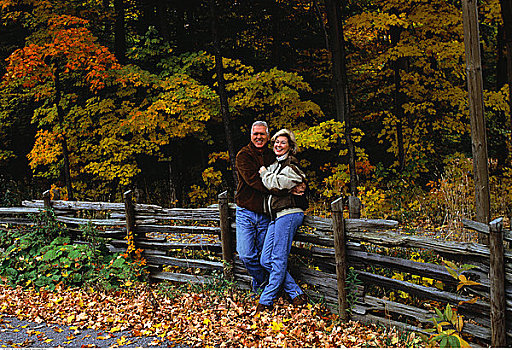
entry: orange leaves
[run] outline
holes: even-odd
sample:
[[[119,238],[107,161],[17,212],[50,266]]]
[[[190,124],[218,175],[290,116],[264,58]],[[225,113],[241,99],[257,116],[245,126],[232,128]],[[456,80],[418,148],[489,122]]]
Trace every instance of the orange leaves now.
[[[85,79],[89,84],[90,89],[94,91],[103,88],[108,77],[108,70],[120,68],[115,58],[106,48],[98,44],[90,31],[84,27],[87,21],[74,16],[53,16],[49,21],[50,39],[43,43],[37,44],[30,44],[23,48],[15,51],[8,59],[7,72],[4,77],[4,84],[19,83],[26,88],[33,88],[48,81],[54,81],[56,68],[62,69],[64,74],[72,72],[81,72],[85,74]]]

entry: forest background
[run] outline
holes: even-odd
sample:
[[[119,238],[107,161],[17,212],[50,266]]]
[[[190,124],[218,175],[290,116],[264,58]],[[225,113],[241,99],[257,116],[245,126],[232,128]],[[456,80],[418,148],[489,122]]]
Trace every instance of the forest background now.
[[[310,210],[315,215],[324,214],[332,200],[350,192],[349,154],[342,124],[336,114],[328,33],[328,9],[323,1],[287,0],[257,0],[251,1],[101,0],[0,0],[0,205],[13,205],[26,198],[40,198],[42,191],[52,188],[65,199],[121,201],[123,191],[133,189],[139,202],[181,207],[207,205],[217,201],[217,194],[226,189],[235,190],[228,150],[230,146],[236,151],[249,142],[250,125],[256,120],[267,120],[272,133],[285,126],[296,132],[301,151],[299,157],[308,175],[314,204]],[[363,216],[390,218],[438,226],[463,217],[474,217],[474,186],[472,180],[471,146],[461,4],[458,0],[346,0],[342,8],[351,137],[354,144],[358,196],[363,200]],[[491,189],[491,215],[512,215],[512,126],[507,79],[506,40],[499,0],[479,0],[479,14]],[[227,137],[215,64],[215,52],[222,54],[229,121]],[[65,178],[73,185],[70,195]]]

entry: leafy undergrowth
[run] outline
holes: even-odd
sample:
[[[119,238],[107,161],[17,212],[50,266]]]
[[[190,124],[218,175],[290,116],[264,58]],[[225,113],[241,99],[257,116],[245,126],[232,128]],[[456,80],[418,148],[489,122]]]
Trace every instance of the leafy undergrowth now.
[[[131,331],[134,336],[155,336],[162,341],[170,341],[178,346],[195,347],[385,347],[412,347],[425,346],[420,337],[414,334],[372,325],[363,325],[357,322],[341,323],[336,316],[328,312],[320,304],[294,308],[287,302],[280,299],[273,311],[255,314],[255,302],[245,292],[236,290],[222,292],[204,289],[177,287],[164,290],[160,287],[152,288],[145,284],[136,284],[122,290],[108,291],[85,290],[74,288],[65,289],[58,286],[54,291],[16,288],[0,284],[0,310],[2,314],[17,317],[23,320],[70,326],[80,329],[91,328],[106,332]]]

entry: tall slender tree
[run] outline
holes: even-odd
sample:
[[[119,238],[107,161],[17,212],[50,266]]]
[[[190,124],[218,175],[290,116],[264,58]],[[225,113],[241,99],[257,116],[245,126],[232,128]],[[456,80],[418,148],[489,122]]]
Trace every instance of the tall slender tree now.
[[[472,0],[462,0],[464,37],[468,91],[469,99],[469,106],[471,125],[471,133],[475,190],[476,214],[477,221],[488,224],[490,221],[490,203],[489,178],[486,128],[484,114],[483,85],[478,14],[476,1]],[[488,243],[488,237],[483,235],[479,235],[479,241],[482,243]]]
[[[229,157],[232,170],[233,181],[236,189],[237,185],[237,179],[235,163],[235,156],[236,156],[233,143],[230,122],[230,117],[227,93],[226,90],[226,83],[224,77],[224,71],[222,59],[218,28],[216,5],[216,0],[210,0],[211,29],[212,31],[213,43],[215,59],[215,66],[218,88],[218,92],[220,100],[221,111]]]
[[[348,82],[345,58],[344,36],[342,22],[341,0],[326,0],[326,9],[328,21],[328,28],[333,76],[333,83],[337,121],[345,123],[345,137],[349,152],[350,190],[353,196],[357,195],[357,176],[355,164],[355,148],[351,138],[351,133],[352,129],[351,125]]]
[[[500,0],[501,11],[505,41],[507,76],[506,74],[509,91],[509,107],[512,114],[512,0]],[[511,116],[509,127],[512,132],[512,118]]]

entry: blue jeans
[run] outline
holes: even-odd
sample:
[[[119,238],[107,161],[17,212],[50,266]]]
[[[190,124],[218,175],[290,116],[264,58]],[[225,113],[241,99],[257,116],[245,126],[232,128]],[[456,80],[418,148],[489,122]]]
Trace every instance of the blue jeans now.
[[[260,263],[260,258],[262,249],[270,219],[267,215],[257,213],[237,206],[236,209],[236,247],[239,257],[244,264],[248,272],[253,277],[252,285],[253,291],[257,292],[267,280],[269,274],[263,268]]]
[[[270,223],[265,240],[261,257],[261,264],[269,273],[269,281],[260,297],[259,302],[261,304],[269,306],[273,304],[273,299],[276,297],[280,287],[283,286],[284,290],[292,299],[304,293],[294,280],[287,270],[288,257],[290,252],[293,239],[298,228],[302,223],[304,217],[304,213],[292,213],[280,217]]]

